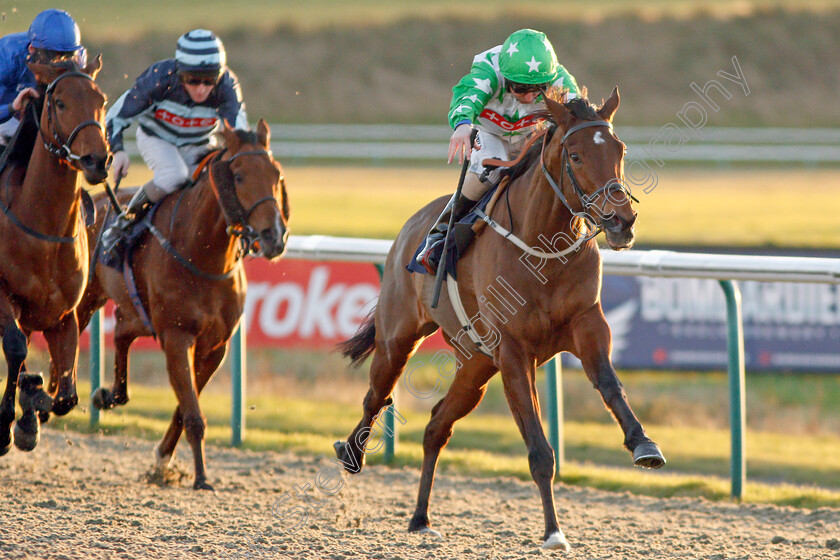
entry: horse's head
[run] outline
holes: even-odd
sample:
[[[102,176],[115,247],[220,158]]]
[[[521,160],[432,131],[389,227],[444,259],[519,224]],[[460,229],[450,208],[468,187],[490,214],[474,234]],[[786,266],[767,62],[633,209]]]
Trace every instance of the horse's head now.
[[[256,133],[233,130],[225,121],[222,133],[228,151],[224,159],[212,164],[210,170],[214,191],[219,201],[230,231],[239,235],[248,242],[248,250],[270,259],[275,259],[285,251],[288,235],[289,207],[282,168],[269,151],[270,129],[263,119],[259,120]]]
[[[583,97],[564,104],[546,98],[547,105],[557,125],[557,130],[546,150],[544,161],[550,176],[557,178],[561,190],[567,194],[571,211],[591,224],[603,228],[610,248],[617,250],[630,248],[634,241],[634,224],[637,214],[632,207],[632,196],[629,189],[623,184],[625,145],[614,133],[611,122],[620,100],[617,86],[600,108],[596,109]]]
[[[106,181],[110,155],[103,124],[106,98],[94,80],[101,67],[101,57],[97,56],[81,69],[73,62],[54,64],[30,63],[29,67],[40,82],[48,84],[44,93],[45,98],[39,126],[46,149],[61,160],[65,161],[83,173],[87,182],[93,185]]]

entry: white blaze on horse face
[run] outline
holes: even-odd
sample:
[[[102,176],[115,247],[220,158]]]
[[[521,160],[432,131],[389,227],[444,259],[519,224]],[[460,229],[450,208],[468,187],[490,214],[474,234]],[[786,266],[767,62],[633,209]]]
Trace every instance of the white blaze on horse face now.
[[[596,131],[595,135],[593,136],[593,140],[596,145],[605,143],[605,139],[602,136],[602,135],[601,131]]]

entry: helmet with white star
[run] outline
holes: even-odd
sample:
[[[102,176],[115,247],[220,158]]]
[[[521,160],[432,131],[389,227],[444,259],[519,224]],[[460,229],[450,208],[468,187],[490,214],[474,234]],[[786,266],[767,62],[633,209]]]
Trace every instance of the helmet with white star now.
[[[526,84],[543,84],[553,82],[557,76],[560,69],[554,49],[544,33],[531,29],[521,29],[511,34],[503,43],[499,57],[499,67],[504,78],[511,82]]]
[[[201,75],[219,75],[226,66],[226,51],[221,41],[213,32],[203,29],[196,29],[184,34],[178,39],[175,57],[177,68],[179,72]]]

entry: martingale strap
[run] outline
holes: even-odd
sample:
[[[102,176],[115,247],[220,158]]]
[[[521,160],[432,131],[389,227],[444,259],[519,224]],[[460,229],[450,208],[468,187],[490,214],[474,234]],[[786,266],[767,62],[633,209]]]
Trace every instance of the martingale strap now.
[[[492,358],[492,352],[484,343],[475,330],[472,325],[465,309],[459,293],[457,281],[449,274],[446,279],[447,291],[456,316],[463,330],[473,342],[478,351]]]
[[[135,278],[133,273],[131,260],[128,250],[124,256],[123,271],[124,277],[126,284],[127,290],[132,303],[140,318],[144,325],[151,333],[154,338],[158,338],[157,337],[150,318],[140,298],[137,288]]]

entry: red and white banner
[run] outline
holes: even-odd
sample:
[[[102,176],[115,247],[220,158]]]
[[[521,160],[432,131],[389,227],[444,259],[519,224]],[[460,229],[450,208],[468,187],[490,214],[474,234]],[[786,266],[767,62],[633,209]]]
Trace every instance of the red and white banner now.
[[[245,263],[248,285],[244,320],[248,347],[300,347],[316,349],[330,349],[340,342],[354,335],[361,323],[376,303],[379,293],[379,275],[374,265],[363,263],[317,262],[287,259],[274,263],[261,259],[250,259]],[[104,325],[107,345],[112,346],[113,319],[113,303],[106,305]],[[158,348],[157,343],[151,338],[137,339],[132,348]],[[445,344],[439,334],[423,345],[427,348],[444,348]],[[82,337],[82,348],[88,348],[89,338],[86,331]]]

